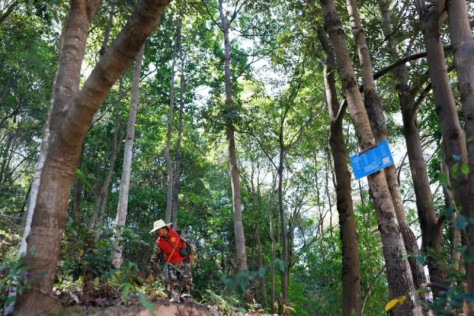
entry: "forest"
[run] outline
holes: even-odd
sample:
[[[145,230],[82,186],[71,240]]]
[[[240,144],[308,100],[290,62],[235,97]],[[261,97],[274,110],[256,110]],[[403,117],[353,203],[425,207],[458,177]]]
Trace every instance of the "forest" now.
[[[132,306],[158,316],[161,305],[193,308],[190,315],[238,315],[474,315],[474,0],[173,0],[0,0],[0,312],[5,315],[130,315]],[[191,300],[172,300],[164,280],[147,281],[156,238],[152,230],[160,218],[191,242],[198,256],[192,265]],[[388,143],[394,163],[358,178],[350,161]]]

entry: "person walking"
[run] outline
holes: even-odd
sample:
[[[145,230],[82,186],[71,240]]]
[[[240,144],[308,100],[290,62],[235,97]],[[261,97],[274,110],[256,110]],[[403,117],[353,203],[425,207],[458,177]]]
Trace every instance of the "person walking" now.
[[[157,238],[154,247],[153,253],[150,260],[150,272],[148,278],[150,283],[154,282],[158,277],[164,281],[166,289],[170,298],[178,296],[184,297],[186,296],[190,297],[192,278],[191,264],[197,256],[193,246],[179,235],[171,226],[172,223],[166,223],[161,219],[154,222],[153,228],[150,233],[156,232]],[[163,278],[161,266],[163,266],[163,270],[166,271],[166,265],[168,272]]]

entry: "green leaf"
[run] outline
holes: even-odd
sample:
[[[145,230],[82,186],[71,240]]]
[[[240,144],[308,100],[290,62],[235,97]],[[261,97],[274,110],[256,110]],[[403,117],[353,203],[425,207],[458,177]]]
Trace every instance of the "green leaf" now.
[[[150,313],[152,315],[154,315],[154,307],[147,299],[144,293],[140,292],[138,293],[139,297],[139,300],[147,309]]]
[[[457,179],[458,175],[459,165],[459,163],[457,162],[452,166],[451,171],[453,178]]]
[[[460,169],[463,174],[468,175],[470,170],[468,165],[465,163],[461,163],[460,165]]]
[[[462,215],[458,215],[457,219],[456,220],[456,229],[461,230],[465,229],[467,227],[468,223],[467,219],[466,217]]]
[[[123,300],[125,304],[126,306],[128,301],[128,296],[131,285],[130,283],[126,283],[123,290]]]
[[[245,292],[247,285],[247,280],[244,278],[243,277],[240,281],[240,288],[242,292]]]
[[[445,174],[441,173],[439,173],[437,177],[439,182],[440,182],[441,185],[445,185],[447,183],[447,179]]]

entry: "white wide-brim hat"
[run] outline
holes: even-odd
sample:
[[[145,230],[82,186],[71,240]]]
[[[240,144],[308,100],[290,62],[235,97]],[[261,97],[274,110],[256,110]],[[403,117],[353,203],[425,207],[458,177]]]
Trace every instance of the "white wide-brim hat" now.
[[[168,227],[173,223],[169,223],[167,224],[162,220],[161,219],[154,222],[154,224],[153,229],[149,232],[152,233],[157,230],[161,228],[166,226]]]

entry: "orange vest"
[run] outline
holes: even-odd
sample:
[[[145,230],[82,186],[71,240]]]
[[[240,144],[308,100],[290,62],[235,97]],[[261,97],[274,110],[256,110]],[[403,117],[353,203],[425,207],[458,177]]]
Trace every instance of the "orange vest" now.
[[[179,249],[183,247],[183,243],[180,238],[178,234],[171,228],[169,228],[168,235],[168,240],[163,239],[165,238],[158,237],[156,243],[158,247],[162,250],[165,255],[165,259],[164,260],[166,263],[177,264],[185,259],[185,258],[180,255]]]

